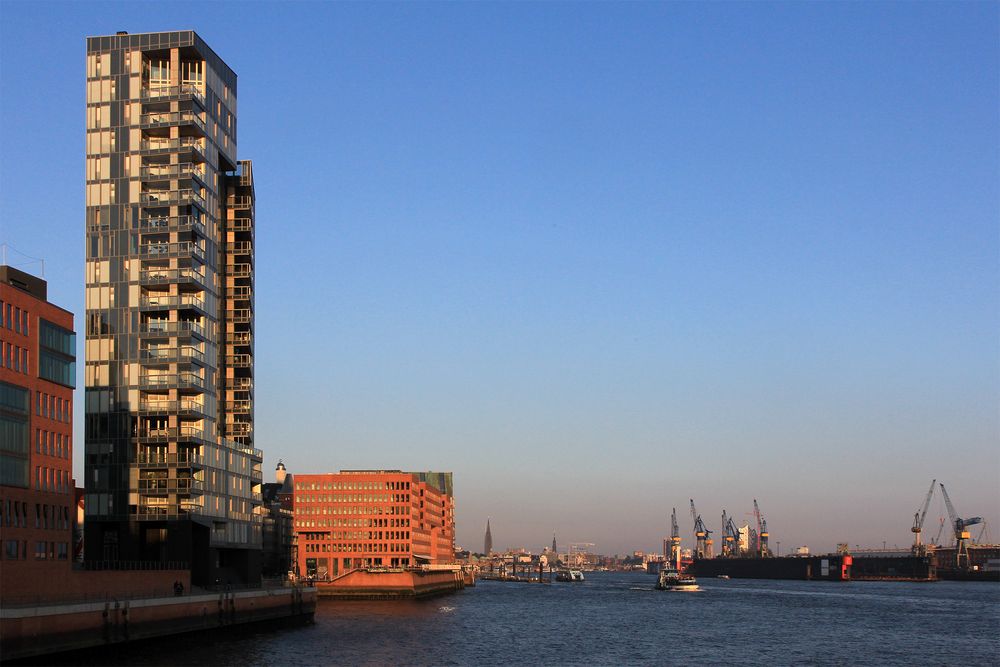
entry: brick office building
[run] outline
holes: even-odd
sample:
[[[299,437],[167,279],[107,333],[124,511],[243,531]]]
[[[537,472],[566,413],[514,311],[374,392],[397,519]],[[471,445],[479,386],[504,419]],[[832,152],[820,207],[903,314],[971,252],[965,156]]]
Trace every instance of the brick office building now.
[[[320,474],[296,474],[294,482],[294,528],[297,540],[297,564],[300,575],[329,580],[354,569],[371,568],[401,568],[454,562],[454,505],[451,473],[413,473],[391,470],[359,470]]]
[[[0,266],[0,545],[2,561],[0,589],[7,600],[29,593],[40,580],[58,580],[68,575],[71,569],[76,486],[72,477],[72,421],[75,378],[75,334],[73,330],[73,314],[47,301],[47,281],[7,266]]]

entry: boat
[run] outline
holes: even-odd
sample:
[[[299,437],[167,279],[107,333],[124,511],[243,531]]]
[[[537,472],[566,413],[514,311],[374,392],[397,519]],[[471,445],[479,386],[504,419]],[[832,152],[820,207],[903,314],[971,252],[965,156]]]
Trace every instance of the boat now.
[[[677,591],[696,591],[700,590],[697,584],[696,578],[690,575],[680,573],[677,569],[671,567],[667,567],[661,570],[656,586],[656,590]]]
[[[581,570],[559,570],[556,575],[556,581],[563,582],[580,582],[584,581],[584,576]]]
[[[716,576],[718,577],[716,578],[726,580],[730,579],[730,576],[725,574],[721,574]]]

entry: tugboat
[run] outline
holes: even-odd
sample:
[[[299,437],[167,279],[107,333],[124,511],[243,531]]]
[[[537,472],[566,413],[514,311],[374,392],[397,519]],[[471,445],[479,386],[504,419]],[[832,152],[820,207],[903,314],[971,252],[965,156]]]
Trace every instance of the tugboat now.
[[[556,575],[556,581],[561,582],[580,582],[584,581],[584,576],[582,572],[583,571],[567,569],[558,571]]]

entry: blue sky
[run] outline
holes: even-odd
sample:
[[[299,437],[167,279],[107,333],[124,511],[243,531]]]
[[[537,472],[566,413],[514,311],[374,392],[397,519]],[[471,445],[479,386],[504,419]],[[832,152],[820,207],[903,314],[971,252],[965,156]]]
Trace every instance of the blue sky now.
[[[0,240],[44,262],[52,300],[83,315],[84,37],[90,35],[194,28],[239,75],[239,157],[253,160],[257,187],[257,439],[270,472],[280,456],[294,473],[377,467],[455,471],[459,543],[479,549],[487,515],[498,547],[587,541],[606,553],[658,547],[675,505],[688,535],[687,500],[693,497],[713,530],[723,509],[743,517],[756,497],[782,547],[908,544],[911,519],[932,477],[944,480],[960,513],[985,516],[1000,534],[1000,179],[998,6],[994,3],[431,4],[1,3],[0,8]],[[82,423],[77,424],[75,464],[82,473]]]

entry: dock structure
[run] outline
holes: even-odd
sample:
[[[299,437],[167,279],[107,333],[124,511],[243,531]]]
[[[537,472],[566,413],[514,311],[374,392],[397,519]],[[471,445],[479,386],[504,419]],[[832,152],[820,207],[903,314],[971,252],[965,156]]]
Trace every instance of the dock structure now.
[[[315,611],[317,594],[314,588],[295,586],[281,588],[210,592],[166,597],[135,599],[120,598],[89,602],[6,607],[0,610],[0,642],[3,662],[70,651],[204,630],[212,630],[258,622],[311,621]]]

